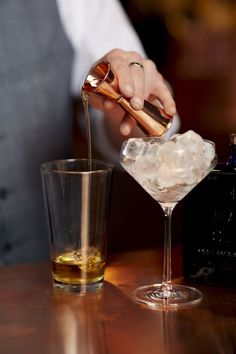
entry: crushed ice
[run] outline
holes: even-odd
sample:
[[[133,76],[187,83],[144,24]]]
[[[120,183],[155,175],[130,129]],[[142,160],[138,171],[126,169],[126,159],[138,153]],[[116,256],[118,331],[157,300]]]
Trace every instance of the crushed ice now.
[[[190,130],[183,134],[175,134],[166,142],[159,138],[130,138],[124,147],[121,158],[121,164],[127,171],[131,175],[157,200],[160,198],[159,192],[166,193],[170,190],[173,192],[171,198],[180,199],[209,173],[215,160],[215,148],[213,143],[203,140],[201,136],[193,131]],[[174,196],[176,193],[180,195]]]

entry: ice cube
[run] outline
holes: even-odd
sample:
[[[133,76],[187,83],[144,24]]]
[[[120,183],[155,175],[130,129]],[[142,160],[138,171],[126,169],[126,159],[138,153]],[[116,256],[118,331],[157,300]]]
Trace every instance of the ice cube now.
[[[180,189],[186,185],[193,186],[197,184],[201,179],[207,175],[210,166],[215,155],[215,150],[213,144],[202,139],[200,135],[191,130],[181,134],[174,134],[169,141],[164,141],[159,138],[133,138],[129,140],[123,152],[122,166],[152,195],[156,195],[157,191],[177,188]]]
[[[143,155],[143,150],[145,149],[146,143],[144,140],[136,138],[131,138],[126,142],[124,144],[124,149],[121,150],[123,150],[122,153],[124,155],[125,159],[135,160],[137,155],[138,156]]]

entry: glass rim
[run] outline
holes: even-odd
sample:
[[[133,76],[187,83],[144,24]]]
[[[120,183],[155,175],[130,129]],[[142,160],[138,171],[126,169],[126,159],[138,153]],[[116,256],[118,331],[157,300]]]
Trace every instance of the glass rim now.
[[[70,158],[66,159],[58,159],[46,161],[41,164],[40,167],[41,172],[43,172],[47,173],[47,172],[59,174],[74,174],[72,175],[81,174],[88,174],[107,173],[113,171],[114,167],[114,165],[108,162],[98,159],[94,159],[92,158],[91,160],[87,158]],[[81,170],[75,171],[77,170],[64,170],[60,169],[52,168],[52,164],[61,163],[85,162],[89,162],[90,160],[93,164],[93,162],[98,163],[104,166],[104,168],[99,168],[96,170],[94,169],[85,171]]]
[[[123,141],[123,143],[127,143],[128,141],[133,139],[134,140],[144,140],[148,141],[155,140],[159,141],[163,144],[171,140],[172,137],[171,137],[167,139],[164,138],[159,136],[145,136],[141,137],[132,137],[127,139]],[[214,141],[201,137],[204,142],[207,142],[214,146],[216,146],[216,143]],[[182,135],[184,134],[177,133],[173,135],[179,136],[177,135]]]

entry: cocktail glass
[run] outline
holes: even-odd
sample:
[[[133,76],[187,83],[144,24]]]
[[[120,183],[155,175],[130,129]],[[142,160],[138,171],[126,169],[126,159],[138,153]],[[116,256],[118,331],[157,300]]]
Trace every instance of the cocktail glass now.
[[[123,143],[120,156],[120,163],[124,168],[160,205],[163,210],[165,219],[164,244],[163,277],[161,284],[152,284],[139,287],[132,294],[133,300],[153,308],[164,310],[165,309],[175,309],[182,308],[198,304],[202,299],[202,295],[200,291],[192,287],[173,283],[171,277],[171,219],[173,210],[177,203],[181,200],[215,167],[217,160],[214,143],[210,141],[202,139],[200,135],[192,131],[189,131],[183,134],[176,134],[168,141],[155,137],[131,138]]]

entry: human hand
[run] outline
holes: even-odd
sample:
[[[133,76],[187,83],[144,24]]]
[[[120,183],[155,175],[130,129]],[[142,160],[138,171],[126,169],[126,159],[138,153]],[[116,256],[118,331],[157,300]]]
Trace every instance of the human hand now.
[[[155,106],[163,108],[168,115],[173,116],[176,112],[175,103],[167,86],[162,76],[158,71],[153,61],[143,58],[139,53],[131,51],[126,51],[119,49],[113,49],[104,56],[101,60],[110,62],[111,69],[115,77],[115,79],[112,85],[115,90],[120,92],[124,97],[130,100],[130,104],[134,109],[139,110],[143,108],[144,100],[151,102]],[[118,105],[113,102],[98,95],[91,95],[90,100],[90,104],[95,107],[103,110],[107,112],[112,110],[117,109]],[[122,110],[120,110],[120,115],[122,115],[120,122],[120,130],[121,134],[126,136],[130,134],[135,124],[134,120]]]

